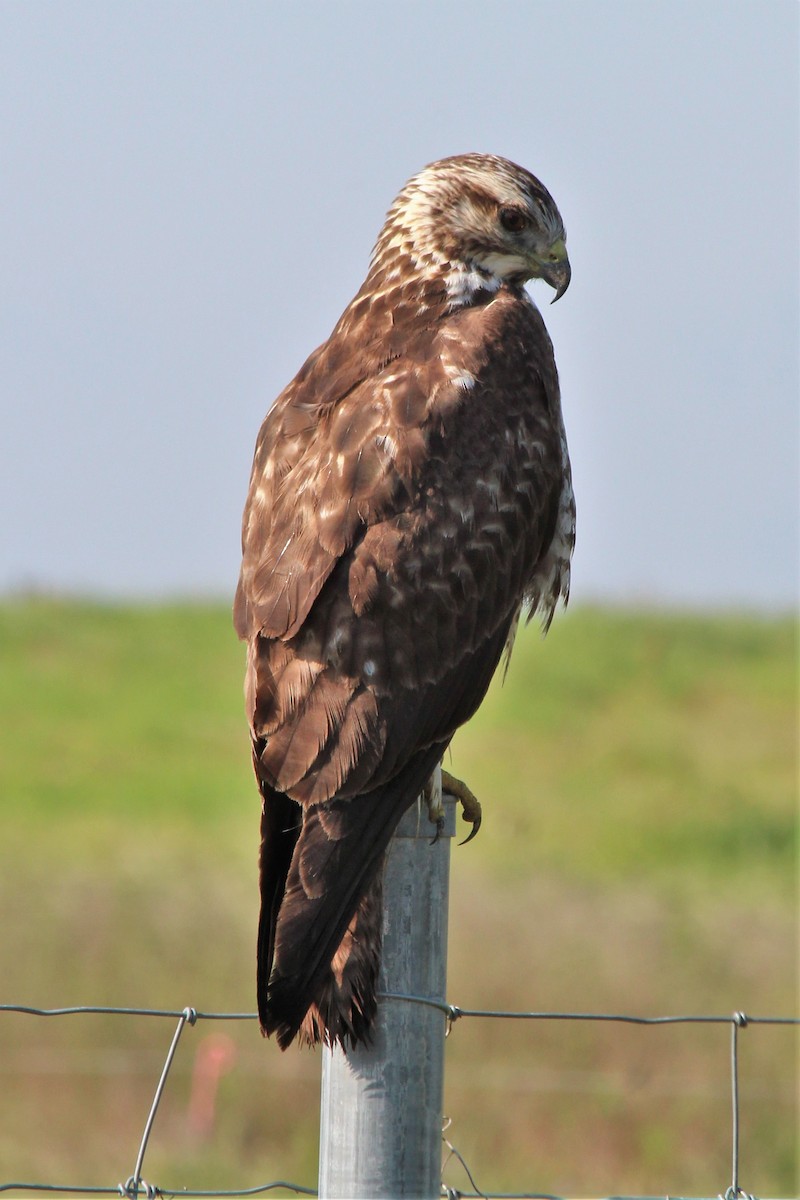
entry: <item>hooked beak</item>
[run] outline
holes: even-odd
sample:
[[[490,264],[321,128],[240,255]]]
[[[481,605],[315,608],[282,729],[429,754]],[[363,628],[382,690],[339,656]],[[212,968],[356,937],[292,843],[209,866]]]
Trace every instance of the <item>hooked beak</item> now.
[[[571,278],[571,269],[564,241],[561,237],[550,248],[548,256],[541,264],[541,277],[557,292],[550,303],[554,303],[563,296],[569,285]]]

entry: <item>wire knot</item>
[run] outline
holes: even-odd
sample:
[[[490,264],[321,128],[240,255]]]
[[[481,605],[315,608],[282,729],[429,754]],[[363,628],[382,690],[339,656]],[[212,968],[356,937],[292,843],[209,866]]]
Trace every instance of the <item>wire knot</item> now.
[[[142,1194],[149,1200],[156,1200],[161,1194],[160,1190],[157,1186],[149,1184],[143,1179],[130,1176],[126,1182],[118,1185],[118,1191],[121,1196],[135,1199]]]
[[[194,1026],[198,1018],[197,1010],[192,1007],[188,1006],[183,1009],[183,1015],[186,1021],[190,1026]]]
[[[452,1028],[455,1021],[463,1015],[461,1010],[457,1005],[447,1004],[446,1009],[446,1028],[445,1037],[449,1037]]]
[[[734,1025],[739,1028],[743,1028],[747,1027],[749,1020],[746,1014],[740,1011],[733,1012],[732,1018]]]

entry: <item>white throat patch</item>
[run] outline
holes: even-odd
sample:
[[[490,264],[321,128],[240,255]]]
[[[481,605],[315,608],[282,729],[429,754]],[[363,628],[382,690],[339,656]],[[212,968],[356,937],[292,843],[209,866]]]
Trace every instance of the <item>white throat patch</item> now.
[[[496,292],[502,286],[502,281],[499,277],[481,269],[463,262],[456,262],[451,265],[445,276],[445,284],[450,308],[458,308],[469,304],[477,292],[483,291]]]

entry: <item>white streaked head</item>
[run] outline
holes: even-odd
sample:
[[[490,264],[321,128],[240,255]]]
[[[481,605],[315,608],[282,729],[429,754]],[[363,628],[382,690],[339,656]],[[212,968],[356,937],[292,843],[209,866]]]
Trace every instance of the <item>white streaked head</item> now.
[[[532,278],[543,278],[562,295],[571,278],[563,222],[551,195],[532,174],[508,160],[491,155],[469,154],[445,159],[430,164],[406,184],[391,207],[373,254],[373,266],[392,271],[400,258],[412,259],[414,269],[428,275],[444,273],[451,279],[450,296],[456,304],[479,288],[494,290],[505,282],[520,284]]]

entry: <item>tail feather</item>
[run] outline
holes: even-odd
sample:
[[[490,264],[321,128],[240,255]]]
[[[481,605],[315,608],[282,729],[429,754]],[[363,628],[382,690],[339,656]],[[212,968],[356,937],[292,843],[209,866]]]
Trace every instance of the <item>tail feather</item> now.
[[[261,780],[262,802],[260,866],[260,882],[261,904],[257,944],[257,995],[260,1022],[263,1030],[266,1018],[264,1004],[274,954],[277,923],[291,861],[301,830],[301,813],[297,804],[284,794],[273,790]]]
[[[300,1040],[310,1045],[325,1041],[345,1045],[369,1044],[377,1008],[376,993],[380,961],[382,925],[382,859],[374,879],[363,896],[332,960],[329,971],[320,980],[315,997],[304,1018],[299,1031]],[[292,1023],[276,1031],[279,1044],[284,1048],[292,1041]]]
[[[304,1041],[349,1044],[368,1042],[376,1009],[375,994],[380,961],[382,866],[386,848],[404,812],[419,794],[446,747],[440,743],[416,754],[396,777],[382,787],[349,800],[336,800],[304,810],[301,829],[296,828],[300,808],[281,794],[266,795],[262,822],[261,913],[258,947],[258,1005],[262,1030],[267,1035],[274,1033],[283,1049],[300,1033]],[[285,833],[286,803],[294,810],[294,827]],[[276,814],[268,814],[274,803]]]

